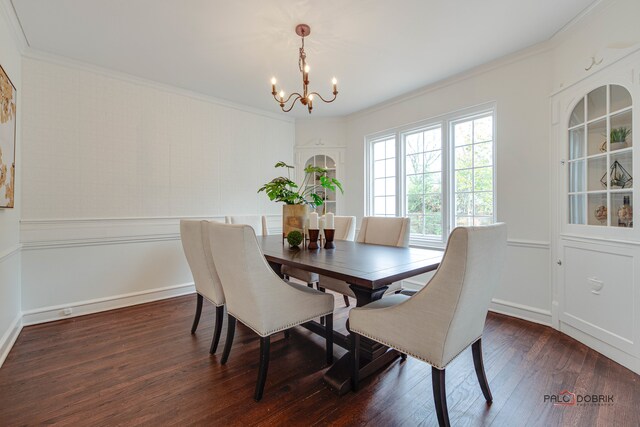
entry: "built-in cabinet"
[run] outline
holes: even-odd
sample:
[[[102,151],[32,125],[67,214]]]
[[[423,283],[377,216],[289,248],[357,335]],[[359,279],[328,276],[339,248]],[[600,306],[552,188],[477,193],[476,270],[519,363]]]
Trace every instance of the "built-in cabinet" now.
[[[640,172],[639,151],[634,144],[635,130],[639,129],[640,85],[640,53],[636,53],[592,75],[552,96],[552,129],[551,148],[554,161],[552,187],[554,214],[554,240],[553,255],[556,268],[554,273],[553,318],[556,327],[640,374],[640,229],[634,223],[633,210],[640,201],[632,178]]]
[[[314,146],[297,147],[295,151],[296,164],[296,168],[298,176],[298,182],[303,182],[304,176],[304,170],[306,166],[317,166],[326,169],[329,177],[336,178],[344,183],[344,148],[334,148],[312,145]],[[319,186],[319,178],[316,175],[305,183],[305,187],[313,191],[323,199],[324,204],[315,208],[319,215],[323,215],[329,212],[336,214],[341,214],[343,196],[338,189],[336,192],[328,191]]]

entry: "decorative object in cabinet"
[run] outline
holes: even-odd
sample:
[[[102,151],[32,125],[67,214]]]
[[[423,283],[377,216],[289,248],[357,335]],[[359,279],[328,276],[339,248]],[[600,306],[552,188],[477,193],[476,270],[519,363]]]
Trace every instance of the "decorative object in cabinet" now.
[[[578,101],[569,117],[568,130],[568,220],[570,224],[577,224],[597,226],[633,227],[628,214],[632,210],[633,190],[633,176],[632,100],[628,90],[622,86],[610,84],[598,87],[587,94]],[[618,218],[618,213],[624,213],[625,221]],[[624,200],[629,202],[623,210]]]

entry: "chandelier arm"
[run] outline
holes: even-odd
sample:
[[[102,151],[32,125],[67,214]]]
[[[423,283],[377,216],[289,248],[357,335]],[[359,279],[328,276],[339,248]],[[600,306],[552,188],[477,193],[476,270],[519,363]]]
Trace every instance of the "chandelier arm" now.
[[[294,101],[295,104],[295,101],[303,97],[303,96],[296,92],[292,92],[287,99],[282,102],[282,103],[287,104],[290,100],[292,97],[296,96],[296,98]],[[277,101],[280,102],[280,100]]]
[[[319,97],[322,101],[326,103],[330,103],[334,101],[337,97],[337,92],[335,92],[333,98],[329,100],[323,98],[320,94],[316,92],[313,92],[308,95],[313,95]]]
[[[283,107],[281,107],[282,111],[285,112],[290,112],[293,108],[295,104],[301,97],[299,94],[295,93],[297,96],[292,103],[288,109],[286,109]],[[294,95],[293,93],[289,98]],[[287,99],[287,103],[289,100],[290,99]]]

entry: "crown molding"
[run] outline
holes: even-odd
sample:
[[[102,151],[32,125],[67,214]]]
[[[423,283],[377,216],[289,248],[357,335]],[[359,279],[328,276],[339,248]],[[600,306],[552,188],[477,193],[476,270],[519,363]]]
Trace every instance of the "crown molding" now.
[[[10,28],[10,30],[21,54],[24,55],[29,46],[29,43],[24,32],[22,25],[18,17],[12,0],[0,0],[0,13],[7,22]]]
[[[27,47],[22,54],[24,58],[48,63],[60,66],[96,74],[128,83],[152,88],[160,91],[190,98],[196,100],[236,110],[243,112],[281,121],[294,124],[296,118],[279,113],[275,113],[207,95],[190,90],[158,82],[126,73],[80,61],[59,55],[28,47]]]
[[[618,0],[596,0],[585,8],[572,19],[552,35],[549,39],[550,40],[555,42],[580,22],[586,17],[592,13],[596,9],[603,9],[609,7]]]

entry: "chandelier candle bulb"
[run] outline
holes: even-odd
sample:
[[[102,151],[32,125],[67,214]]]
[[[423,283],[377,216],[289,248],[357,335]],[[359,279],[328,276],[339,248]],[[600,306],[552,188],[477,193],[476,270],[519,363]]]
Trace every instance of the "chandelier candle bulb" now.
[[[333,93],[334,95],[337,94],[337,79],[335,77],[332,79]]]
[[[274,76],[271,80],[272,90],[272,94],[276,95],[274,94],[278,93],[276,91],[276,85],[277,81],[275,77]]]

